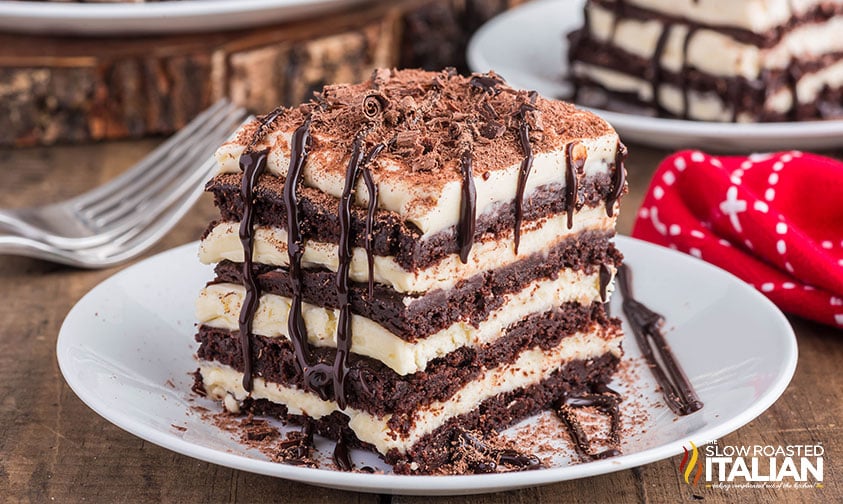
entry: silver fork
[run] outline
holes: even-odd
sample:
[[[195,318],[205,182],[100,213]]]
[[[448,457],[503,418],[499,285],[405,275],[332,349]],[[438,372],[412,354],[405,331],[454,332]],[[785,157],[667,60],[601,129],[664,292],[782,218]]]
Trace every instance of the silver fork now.
[[[225,140],[246,116],[246,111],[225,100],[221,100],[197,117],[178,133],[166,141],[140,162],[108,183],[68,200],[43,206],[12,209],[0,209],[0,230],[49,246],[69,250],[88,249],[108,244],[136,228],[145,226],[154,221],[177,201],[183,199],[188,191],[203,182],[209,174],[197,169],[221,142]],[[194,194],[191,203],[200,195],[201,191]]]
[[[200,190],[191,194],[190,205],[201,195],[201,186],[211,171],[196,170],[244,119],[246,111],[223,99],[199,115],[178,133],[166,141],[140,162],[113,180],[88,192],[65,201],[43,206],[14,209],[0,209],[0,230],[18,236],[4,237],[0,242],[0,254],[14,243],[22,251],[38,251],[38,257],[56,259],[68,256],[69,251],[84,250],[87,258],[80,262],[59,261],[87,267],[97,267],[90,258],[112,249],[117,240],[132,235],[132,245],[138,245],[139,228],[153,222],[172,208],[182,208],[176,202],[185,198],[188,192],[198,186]],[[114,257],[110,251],[105,257]]]
[[[86,248],[66,249],[26,237],[0,234],[0,254],[22,255],[85,268],[98,268],[111,266],[135,257],[153,245],[177,223],[192,206],[204,190],[204,183],[217,166],[213,159],[208,159],[184,185],[185,189],[177,195],[169,206],[151,217],[146,217],[140,224],[113,237],[111,241]]]

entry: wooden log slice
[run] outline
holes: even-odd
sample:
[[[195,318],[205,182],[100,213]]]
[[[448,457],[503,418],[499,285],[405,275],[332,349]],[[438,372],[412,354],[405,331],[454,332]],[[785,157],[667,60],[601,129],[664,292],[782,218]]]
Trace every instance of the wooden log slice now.
[[[378,2],[309,20],[222,33],[123,38],[87,38],[0,34],[0,146],[22,146],[63,142],[81,142],[172,133],[223,95],[254,111],[265,112],[280,104],[290,105],[301,102],[326,83],[363,81],[375,67],[421,67],[432,69],[453,66],[465,71],[464,51],[469,35],[490,17],[524,0],[404,0]]]

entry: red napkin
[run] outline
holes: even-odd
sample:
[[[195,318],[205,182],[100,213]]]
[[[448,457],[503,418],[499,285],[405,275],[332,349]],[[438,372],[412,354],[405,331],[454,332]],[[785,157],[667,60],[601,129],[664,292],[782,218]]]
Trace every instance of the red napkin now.
[[[834,326],[843,328],[843,162],[797,151],[752,155],[748,157],[715,157],[696,151],[683,151],[670,156],[658,167],[637,218],[632,236],[688,253],[730,271],[763,293],[784,311]]]

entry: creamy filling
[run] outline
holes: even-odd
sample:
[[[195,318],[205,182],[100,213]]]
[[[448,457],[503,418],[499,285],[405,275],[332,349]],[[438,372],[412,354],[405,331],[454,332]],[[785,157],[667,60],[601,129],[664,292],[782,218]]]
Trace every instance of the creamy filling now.
[[[703,25],[726,26],[745,29],[757,33],[764,33],[786,22],[794,15],[804,14],[826,0],[704,0],[624,0],[630,5],[676,17],[684,17]]]
[[[617,214],[610,218],[606,215],[605,204],[592,208],[586,207],[575,214],[572,229],[567,229],[567,217],[564,213],[538,220],[523,223],[518,254],[514,251],[513,230],[507,230],[499,239],[476,242],[472,249],[466,264],[462,263],[458,254],[450,254],[432,266],[414,271],[407,271],[391,256],[374,256],[374,282],[386,285],[399,292],[420,293],[438,289],[450,289],[460,281],[482,272],[504,267],[532,254],[546,251],[567,238],[587,230],[613,231]],[[214,227],[201,243],[199,256],[201,263],[210,264],[225,260],[243,262],[243,249],[238,235],[239,223],[223,222]],[[287,267],[289,264],[286,229],[261,227],[255,230],[253,258],[256,263]],[[330,243],[306,241],[302,261],[303,268],[324,268],[336,272],[338,265],[338,245]],[[364,283],[368,281],[368,259],[364,248],[354,247],[349,274],[351,281]]]
[[[578,302],[583,305],[589,305],[600,297],[599,274],[587,275],[581,272],[566,269],[561,271],[556,279],[545,279],[534,281],[518,292],[506,294],[504,303],[476,327],[466,321],[460,321],[413,343],[402,339],[376,322],[362,316],[351,314],[352,340],[351,352],[377,359],[401,375],[423,371],[431,360],[445,355],[463,346],[479,346],[491,343],[504,335],[507,328],[530,315],[547,312],[568,302]],[[246,290],[239,284],[222,283],[209,285],[201,291],[196,303],[196,316],[201,324],[230,331],[239,330],[238,320]],[[263,293],[253,319],[252,330],[254,334],[267,337],[289,337],[287,324],[291,303],[290,297]],[[302,309],[309,343],[315,346],[336,347],[336,328],[340,310],[320,307],[304,302]],[[611,292],[611,283],[606,289]]]
[[[268,382],[255,376],[251,397],[285,405],[290,413],[318,419],[340,410],[349,418],[349,426],[361,441],[372,444],[382,455],[394,448],[403,454],[423,437],[443,425],[451,418],[472,412],[482,402],[499,394],[510,392],[540,383],[570,361],[593,359],[608,353],[621,356],[621,335],[617,333],[607,334],[605,329],[596,326],[589,332],[580,332],[564,339],[556,347],[546,350],[537,347],[522,352],[515,362],[487,370],[475,380],[466,384],[449,399],[421,407],[412,413],[413,426],[407,434],[400,434],[389,427],[390,415],[381,417],[353,408],[340,409],[334,401],[326,401],[309,392]],[[222,400],[231,395],[240,402],[248,396],[242,385],[242,373],[222,364],[204,362],[200,367],[206,391],[213,399]]]
[[[409,170],[387,160],[375,159],[374,163],[380,166],[372,173],[378,188],[378,208],[395,212],[404,220],[413,223],[427,236],[456,225],[459,221],[462,187],[462,180],[444,180],[438,184],[418,184],[406,175]],[[508,203],[515,199],[517,182],[521,162],[505,168],[473,175],[476,192],[476,213],[478,217],[494,208],[495,204]],[[332,166],[345,166],[344,154],[332,157],[322,153],[315,153],[308,158],[303,170],[303,183],[338,198],[342,195],[345,178],[344,174],[328,168]],[[532,168],[525,187],[525,197],[529,197],[537,188],[546,185],[564,183],[567,165],[564,145],[555,151],[535,154]],[[609,172],[614,162],[618,139],[617,135],[611,134],[593,138],[582,139],[580,143],[586,148],[586,161],[583,169],[585,178]],[[264,140],[256,149],[271,148],[267,161],[267,171],[279,176],[285,176],[289,165],[291,132],[272,132]],[[220,173],[236,173],[240,171],[239,159],[246,146],[231,142],[220,147],[216,153]],[[362,177],[355,192],[358,205],[365,206],[370,199]]]
[[[621,72],[602,67],[577,62],[573,65],[576,76],[585,77],[607,89],[617,92],[635,93],[642,102],[653,102],[652,82]],[[843,86],[843,62],[838,62],[819,71],[803,75],[797,82],[798,103],[810,103],[816,100],[825,85],[835,90]],[[702,93],[692,90],[688,90],[688,116],[692,119],[711,121],[731,121],[734,103],[724,102],[722,98],[714,93]],[[659,104],[665,109],[675,115],[681,115],[683,111],[683,93],[678,87],[668,84],[661,84],[659,88]],[[791,89],[781,89],[767,98],[763,108],[774,113],[785,114],[791,110],[793,101]],[[739,113],[738,122],[752,122],[754,117],[747,113]]]
[[[723,77],[739,76],[754,80],[766,69],[783,69],[793,60],[816,59],[823,55],[843,51],[843,37],[839,36],[843,28],[843,16],[838,16],[824,23],[805,24],[787,33],[776,46],[766,49],[740,42],[726,34],[712,29],[699,29],[689,38],[686,63],[684,45],[688,30],[688,25],[676,23],[672,28],[661,56],[660,65],[667,70],[678,73],[684,64],[714,76]],[[614,12],[590,3],[589,8],[591,34],[595,39],[621,48],[625,51],[648,60],[655,56],[658,39],[665,28],[665,23],[655,20],[624,19],[619,21],[612,37],[615,20]]]

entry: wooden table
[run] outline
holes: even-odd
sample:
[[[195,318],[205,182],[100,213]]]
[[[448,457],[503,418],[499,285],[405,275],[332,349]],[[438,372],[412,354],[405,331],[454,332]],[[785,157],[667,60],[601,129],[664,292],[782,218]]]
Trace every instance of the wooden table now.
[[[55,358],[56,337],[64,316],[82,295],[121,268],[98,271],[83,271],[24,258],[0,257],[0,282],[4,286],[0,308],[0,500],[44,502],[117,501],[139,502],[298,501],[383,503],[464,502],[672,502],[704,500],[708,502],[843,502],[843,333],[800,319],[790,318],[798,337],[800,356],[795,378],[781,399],[759,418],[722,440],[722,444],[824,444],[825,452],[825,488],[806,490],[719,490],[690,487],[679,479],[679,456],[649,465],[602,476],[498,494],[434,499],[423,497],[382,496],[338,491],[233,470],[187,458],[146,442],[115,427],[86,407],[63,382]],[[3,185],[0,191],[0,206],[6,207],[47,202],[79,193],[108,179],[134,163],[157,144],[156,139],[82,146],[0,151]],[[667,152],[631,145],[628,166],[631,193],[624,201],[619,230],[628,233],[654,167]],[[215,212],[207,195],[171,233],[145,256],[197,239]]]

